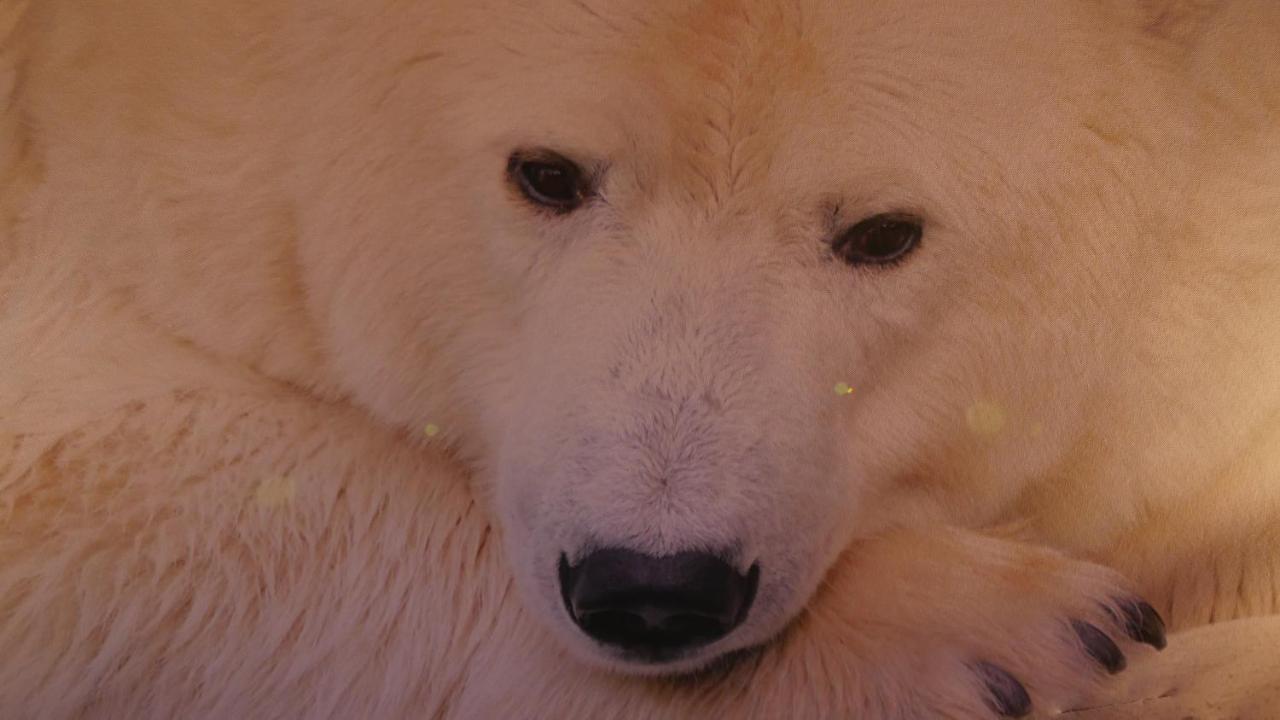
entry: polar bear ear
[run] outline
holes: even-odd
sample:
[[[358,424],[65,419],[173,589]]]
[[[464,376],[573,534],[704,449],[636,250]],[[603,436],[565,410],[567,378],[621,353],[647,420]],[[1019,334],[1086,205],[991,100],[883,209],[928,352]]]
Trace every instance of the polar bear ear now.
[[[1144,33],[1154,38],[1185,47],[1191,47],[1208,26],[1210,20],[1223,4],[1223,0],[1139,0],[1136,4],[1142,18]]]

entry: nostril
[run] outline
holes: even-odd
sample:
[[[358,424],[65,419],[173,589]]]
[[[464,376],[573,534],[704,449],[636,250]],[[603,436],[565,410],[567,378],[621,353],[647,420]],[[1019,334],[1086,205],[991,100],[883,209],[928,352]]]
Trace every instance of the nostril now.
[[[570,616],[582,631],[597,641],[624,649],[634,656],[660,660],[727,635],[744,620],[756,593],[760,569],[754,565],[746,574],[740,573],[718,556],[707,553],[688,552],[665,556],[651,556],[621,548],[606,548],[592,552],[574,566],[563,555],[558,563],[562,596]]]
[[[647,618],[640,614],[623,611],[605,611],[584,613],[576,619],[580,627],[589,635],[598,639],[604,639],[621,644],[627,644],[632,638],[639,639],[651,631],[652,626]]]
[[[583,613],[576,618],[578,624],[589,636],[606,643],[629,648],[646,645],[678,647],[704,644],[727,634],[733,627],[721,618],[690,614],[671,614],[655,608],[645,608],[637,610],[608,610]]]

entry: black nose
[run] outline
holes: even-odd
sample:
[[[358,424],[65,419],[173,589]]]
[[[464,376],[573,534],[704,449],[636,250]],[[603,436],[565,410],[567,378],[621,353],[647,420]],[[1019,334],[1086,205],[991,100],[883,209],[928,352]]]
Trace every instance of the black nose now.
[[[755,596],[760,571],[756,564],[744,576],[715,554],[688,552],[659,557],[620,548],[605,548],[590,553],[574,567],[562,555],[559,566],[559,577],[565,605],[576,624],[591,638],[627,651],[629,655],[653,661],[671,658],[684,650],[722,638],[743,621]]]

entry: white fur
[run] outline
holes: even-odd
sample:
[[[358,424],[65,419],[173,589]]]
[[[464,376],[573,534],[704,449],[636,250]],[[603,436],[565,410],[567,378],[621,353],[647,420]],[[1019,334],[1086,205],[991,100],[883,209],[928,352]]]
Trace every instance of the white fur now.
[[[982,658],[1011,669],[1043,710],[1081,701],[1101,680],[1062,623],[1077,616],[1113,629],[1101,608],[1137,588],[1179,626],[1278,610],[1280,549],[1280,254],[1280,93],[1271,81],[1280,11],[1266,0],[1054,4],[680,2],[258,2],[0,0],[0,503],[0,717],[829,717],[974,717],[988,712],[969,664]],[[729,548],[740,567],[761,564],[761,592],[743,628],[663,672],[713,669],[680,682],[650,680],[580,636],[565,617],[555,585],[556,558],[615,543],[653,552]],[[562,219],[535,212],[504,183],[506,156],[517,147],[552,147],[603,167],[600,201]],[[923,247],[898,268],[854,269],[824,257],[823,244],[837,229],[890,209],[919,212],[927,222]],[[764,643],[766,648],[718,670],[717,657]]]

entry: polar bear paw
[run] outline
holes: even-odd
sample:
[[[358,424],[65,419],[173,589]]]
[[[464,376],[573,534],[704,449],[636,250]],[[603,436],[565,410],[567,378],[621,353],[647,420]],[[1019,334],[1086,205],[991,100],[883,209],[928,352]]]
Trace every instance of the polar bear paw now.
[[[1137,596],[1123,578],[1110,569],[1034,546],[957,531],[897,534],[856,546],[834,567],[825,587],[784,645],[793,662],[851,673],[852,677],[831,678],[832,685],[858,688],[842,701],[844,708],[814,707],[815,718],[834,712],[872,718],[985,718],[1042,716],[1086,706],[1102,698],[1132,656],[1165,648],[1165,624],[1153,606]]]
[[[1004,667],[984,660],[973,662],[972,670],[985,687],[985,701],[990,710],[1002,717],[1020,718],[1028,715],[1032,708],[1032,699],[1022,681]],[[1166,646],[1164,622],[1152,606],[1141,599],[1130,599],[1115,604],[1120,610],[1118,618],[1113,607],[1104,607],[1112,621],[1106,625],[1111,632],[1119,631],[1128,640],[1148,645],[1158,650]],[[1068,623],[1079,644],[1076,650],[1089,657],[1108,674],[1115,675],[1127,667],[1126,655],[1107,631],[1088,621],[1073,618]],[[1034,676],[1037,672],[1034,667],[1025,670]]]

